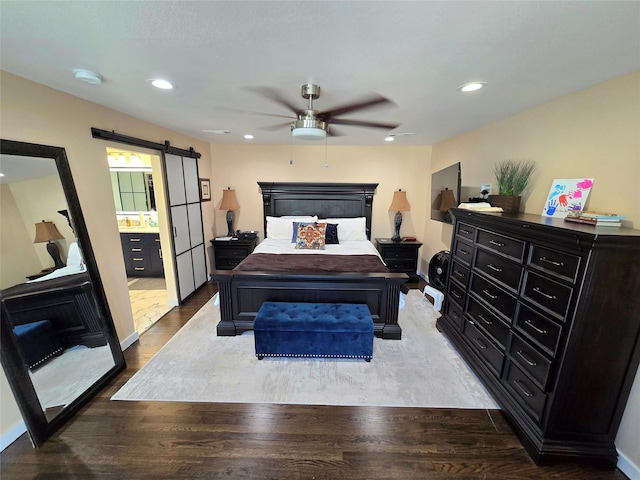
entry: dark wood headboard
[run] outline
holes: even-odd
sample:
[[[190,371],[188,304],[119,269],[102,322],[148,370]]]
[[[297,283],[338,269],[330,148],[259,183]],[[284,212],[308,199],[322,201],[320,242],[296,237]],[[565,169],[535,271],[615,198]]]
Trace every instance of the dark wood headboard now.
[[[275,217],[289,215],[316,215],[320,218],[347,218],[366,217],[367,236],[370,240],[373,196],[378,183],[310,183],[288,182],[258,182],[263,196],[264,216],[264,231],[266,236],[266,217],[271,215]]]

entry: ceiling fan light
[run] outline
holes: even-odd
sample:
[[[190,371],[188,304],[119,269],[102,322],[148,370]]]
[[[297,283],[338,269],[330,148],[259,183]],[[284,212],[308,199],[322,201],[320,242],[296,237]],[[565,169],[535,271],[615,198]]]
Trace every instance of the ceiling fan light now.
[[[293,128],[292,133],[293,137],[304,140],[321,140],[326,138],[326,130],[319,128],[303,127]]]

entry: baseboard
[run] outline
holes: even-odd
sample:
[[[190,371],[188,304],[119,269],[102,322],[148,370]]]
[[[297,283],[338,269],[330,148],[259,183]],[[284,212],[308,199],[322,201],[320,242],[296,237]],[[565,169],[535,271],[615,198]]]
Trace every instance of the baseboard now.
[[[618,455],[617,468],[621,471],[631,480],[640,480],[640,467],[636,465],[627,457],[618,450]]]
[[[21,419],[20,421],[6,432],[0,437],[0,451],[2,451],[10,445],[16,440],[23,434],[27,432],[26,425]]]
[[[137,331],[133,333],[123,341],[121,343],[121,347],[123,351],[125,350],[139,339],[139,335]]]

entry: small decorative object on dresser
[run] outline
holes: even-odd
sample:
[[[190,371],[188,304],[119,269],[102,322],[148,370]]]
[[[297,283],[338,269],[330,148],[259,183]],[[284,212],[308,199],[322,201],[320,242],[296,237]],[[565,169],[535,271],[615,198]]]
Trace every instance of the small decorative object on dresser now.
[[[396,273],[406,273],[409,277],[409,282],[419,282],[419,277],[417,271],[418,251],[422,244],[422,242],[405,240],[401,242],[395,242],[395,240],[388,238],[376,238],[376,247],[389,270]]]
[[[558,219],[528,214],[506,216],[453,208],[455,220],[451,248],[452,260],[446,286],[444,312],[437,324],[498,402],[535,462],[544,463],[559,461],[584,462],[615,469],[617,458],[615,439],[640,359],[640,230],[620,228],[592,228]]]
[[[580,211],[584,209],[590,190],[593,185],[593,179],[587,178],[580,178],[576,179],[554,179],[541,214],[544,216],[564,218],[570,212]]]
[[[498,195],[489,195],[488,202],[494,207],[501,207],[507,213],[519,213],[521,204],[521,195],[530,183],[537,166],[535,162],[531,160],[518,161],[518,160],[509,159],[501,162],[495,165],[494,170],[498,187]]]

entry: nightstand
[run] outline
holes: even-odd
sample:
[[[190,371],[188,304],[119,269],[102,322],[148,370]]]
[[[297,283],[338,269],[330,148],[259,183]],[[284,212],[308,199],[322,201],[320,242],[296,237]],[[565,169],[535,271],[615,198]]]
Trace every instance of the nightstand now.
[[[394,242],[389,238],[375,238],[376,247],[390,271],[396,273],[406,273],[409,277],[409,282],[419,282],[419,277],[417,274],[418,250],[423,244],[417,241],[410,241]]]
[[[234,239],[228,240],[211,240],[214,252],[215,268],[219,270],[230,270],[234,268],[246,257],[253,252],[258,242],[258,238],[247,240]]]

